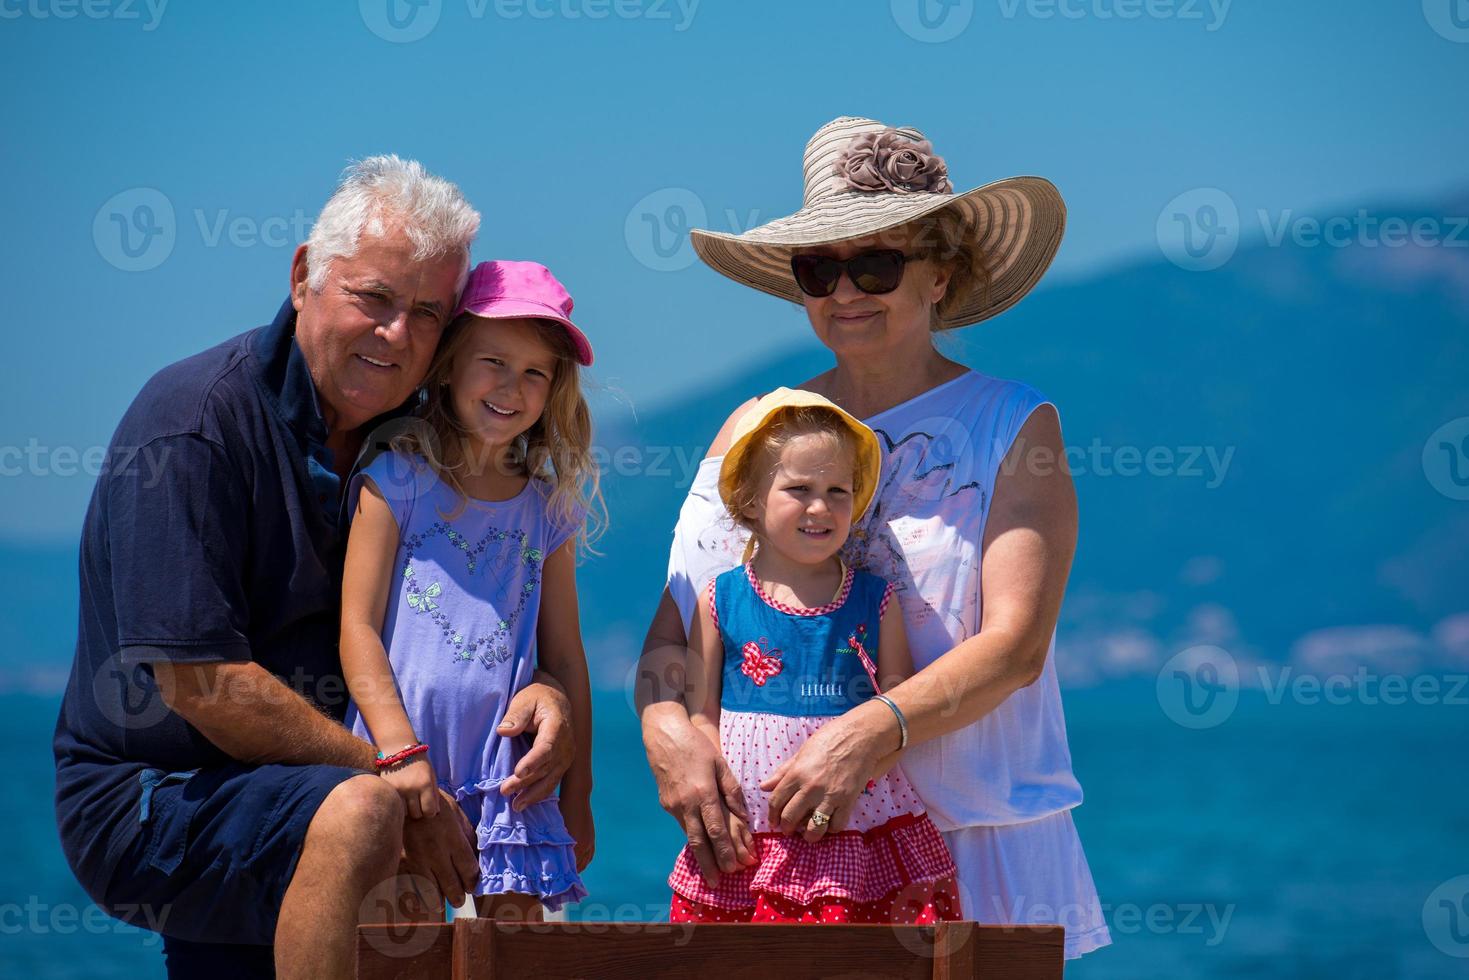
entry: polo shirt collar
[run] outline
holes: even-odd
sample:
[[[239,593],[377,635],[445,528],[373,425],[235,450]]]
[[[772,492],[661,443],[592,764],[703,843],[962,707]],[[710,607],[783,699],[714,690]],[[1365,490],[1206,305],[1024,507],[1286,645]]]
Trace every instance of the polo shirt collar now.
[[[287,298],[272,322],[258,331],[253,351],[263,386],[284,420],[301,437],[309,443],[324,444],[329,433],[321,412],[315,387],[303,353],[295,338],[296,312],[291,301]]]

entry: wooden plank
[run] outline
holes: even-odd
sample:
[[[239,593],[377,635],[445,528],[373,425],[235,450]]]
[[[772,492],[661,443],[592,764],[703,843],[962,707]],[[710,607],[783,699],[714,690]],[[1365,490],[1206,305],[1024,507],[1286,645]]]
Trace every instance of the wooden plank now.
[[[492,980],[497,976],[507,976],[499,968],[497,961],[499,943],[494,920],[475,918],[461,918],[454,921],[454,946],[451,979],[456,980]],[[548,976],[544,973],[529,973],[525,976]]]
[[[1061,980],[1064,968],[1065,931],[1062,926],[977,926],[972,977],[1012,977],[1027,980]]]
[[[491,980],[526,976],[618,980],[683,977],[705,970],[723,980],[801,980],[805,978],[881,978],[957,980],[998,977],[1020,980],[1059,980],[1063,972],[1064,930],[1059,927],[1011,927],[952,922],[931,926],[618,923],[556,922],[528,924],[476,919],[407,926],[364,926],[359,929],[359,977],[369,980]]]
[[[453,925],[446,923],[404,923],[392,925],[362,925],[357,928],[357,975],[360,980],[412,980],[449,978],[454,947]]]

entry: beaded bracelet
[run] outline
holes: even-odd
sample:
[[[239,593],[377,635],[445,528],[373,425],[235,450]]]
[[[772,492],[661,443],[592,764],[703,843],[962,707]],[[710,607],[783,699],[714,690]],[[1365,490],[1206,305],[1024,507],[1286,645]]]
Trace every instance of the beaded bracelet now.
[[[428,745],[420,742],[405,747],[392,755],[386,755],[379,750],[375,763],[377,769],[386,769],[415,756],[428,751]]]
[[[909,739],[907,722],[902,712],[893,700],[885,694],[877,694],[873,699],[884,702],[893,712],[898,722],[900,737],[900,743],[899,750],[906,748]]]

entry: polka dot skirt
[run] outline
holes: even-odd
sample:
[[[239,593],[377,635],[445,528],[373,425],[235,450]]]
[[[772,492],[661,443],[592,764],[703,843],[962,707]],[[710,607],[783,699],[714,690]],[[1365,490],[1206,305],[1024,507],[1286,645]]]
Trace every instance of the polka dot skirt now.
[[[942,921],[961,921],[962,914],[955,884],[952,879],[932,884],[897,890],[879,900],[868,902],[856,902],[834,898],[825,898],[803,905],[775,895],[760,894],[754,906],[738,909],[726,909],[694,901],[673,892],[670,910],[670,922],[720,923],[853,924],[932,924]]]

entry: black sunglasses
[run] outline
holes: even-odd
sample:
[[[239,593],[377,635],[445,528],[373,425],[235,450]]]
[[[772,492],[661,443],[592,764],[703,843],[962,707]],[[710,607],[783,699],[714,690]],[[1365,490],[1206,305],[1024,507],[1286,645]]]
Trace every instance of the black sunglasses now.
[[[883,294],[893,291],[900,283],[908,256],[896,249],[867,251],[844,260],[822,255],[800,254],[792,257],[791,266],[795,280],[804,294],[814,297],[827,297],[834,292],[844,271],[858,289],[867,294]]]

